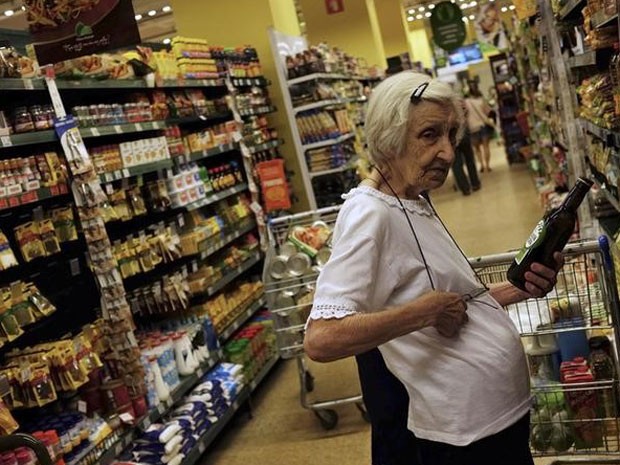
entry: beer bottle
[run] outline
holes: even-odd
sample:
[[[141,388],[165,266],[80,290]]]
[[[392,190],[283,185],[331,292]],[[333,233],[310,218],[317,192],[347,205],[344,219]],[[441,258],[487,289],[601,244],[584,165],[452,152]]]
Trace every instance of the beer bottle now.
[[[534,262],[540,263],[550,268],[555,268],[554,253],[563,249],[573,232],[577,217],[577,210],[593,183],[592,181],[584,178],[579,178],[574,186],[558,209],[547,217],[542,219],[536,226],[523,247],[516,255],[507,273],[508,280],[518,288],[525,290],[525,280],[524,276]]]

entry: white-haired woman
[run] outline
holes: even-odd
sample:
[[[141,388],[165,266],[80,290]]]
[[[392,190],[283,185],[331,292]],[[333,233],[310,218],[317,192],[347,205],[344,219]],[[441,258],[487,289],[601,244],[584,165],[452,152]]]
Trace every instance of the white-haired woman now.
[[[407,426],[416,436],[416,457],[410,457],[410,462],[424,465],[494,463],[521,465],[533,463],[528,445],[530,396],[527,366],[519,335],[502,306],[549,292],[554,287],[557,271],[535,263],[526,275],[526,293],[506,282],[488,288],[479,280],[463,253],[423,194],[442,185],[446,179],[463,126],[462,104],[449,87],[422,74],[403,72],[389,78],[376,87],[371,96],[365,124],[369,151],[374,167],[369,178],[347,194],[335,227],[331,259],[320,275],[305,338],[305,349],[310,358],[324,362],[363,353],[378,347],[388,369],[405,387],[409,398]],[[562,254],[556,254],[558,269],[564,264]]]

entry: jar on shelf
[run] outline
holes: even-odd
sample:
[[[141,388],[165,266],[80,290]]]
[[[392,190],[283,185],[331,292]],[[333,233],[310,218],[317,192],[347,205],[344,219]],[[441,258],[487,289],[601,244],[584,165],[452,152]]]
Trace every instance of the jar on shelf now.
[[[39,131],[46,130],[50,128],[47,114],[43,110],[43,108],[39,105],[35,105],[30,108],[30,114],[32,118],[34,125],[35,130]]]
[[[28,111],[27,107],[23,106],[15,109],[13,117],[13,124],[15,133],[21,133],[32,132],[35,128],[32,116]]]

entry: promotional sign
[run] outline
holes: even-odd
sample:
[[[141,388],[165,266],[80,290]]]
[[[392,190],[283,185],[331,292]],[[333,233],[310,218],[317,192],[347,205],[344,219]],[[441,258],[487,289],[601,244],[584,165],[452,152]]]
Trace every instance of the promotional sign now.
[[[63,0],[57,1],[23,0],[35,53],[40,65],[50,64],[111,49],[139,43],[140,37],[131,0],[85,0],[75,1]]]
[[[335,14],[340,13],[344,11],[344,0],[325,0],[326,8],[328,14]]]
[[[463,44],[466,37],[466,30],[465,25],[462,19],[462,10],[457,4],[445,1],[437,4],[433,10],[430,20],[433,34],[433,41],[441,48],[447,51],[451,51],[459,47]]]
[[[264,203],[266,211],[269,212],[276,210],[286,210],[291,208],[289,189],[284,168],[284,160],[279,159],[272,160],[258,163],[256,167],[260,180]]]
[[[509,44],[508,39],[501,19],[499,7],[494,3],[488,3],[480,6],[480,11],[475,21],[475,28],[478,40],[481,43],[490,45],[500,50],[508,49]]]

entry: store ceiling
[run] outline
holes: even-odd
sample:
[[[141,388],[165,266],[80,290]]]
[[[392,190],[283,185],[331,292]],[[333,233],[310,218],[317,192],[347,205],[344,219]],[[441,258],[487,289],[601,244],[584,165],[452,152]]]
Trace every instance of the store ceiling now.
[[[141,37],[144,42],[154,42],[173,37],[176,33],[174,18],[166,0],[133,0],[134,9],[137,16]],[[25,15],[21,9],[21,1],[15,0],[0,0],[0,29],[23,30],[27,30],[27,24]],[[150,11],[152,16],[148,15]]]

